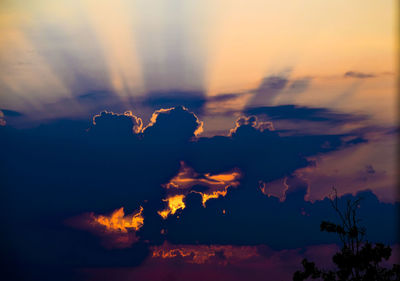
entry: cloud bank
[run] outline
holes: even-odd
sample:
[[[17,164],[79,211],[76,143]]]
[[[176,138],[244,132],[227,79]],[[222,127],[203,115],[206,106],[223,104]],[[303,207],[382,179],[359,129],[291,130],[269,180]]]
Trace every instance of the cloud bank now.
[[[321,220],[333,216],[328,199],[312,202],[305,200],[309,190],[308,181],[296,173],[299,169],[316,166],[312,157],[356,146],[366,141],[361,133],[282,135],[270,122],[260,121],[255,117],[245,116],[238,119],[229,136],[201,137],[202,122],[184,106],[157,110],[147,125],[131,112],[120,113],[104,112],[97,115],[89,122],[61,120],[32,129],[16,129],[6,126],[1,128],[0,147],[6,147],[1,168],[3,192],[1,211],[10,215],[4,220],[3,249],[13,254],[8,262],[11,267],[20,265],[22,256],[28,259],[22,262],[33,265],[20,274],[40,273],[39,265],[51,266],[56,270],[66,270],[78,267],[119,266],[135,266],[142,263],[150,253],[150,248],[165,243],[188,245],[196,244],[207,245],[223,244],[245,246],[265,244],[274,249],[285,249],[334,242],[334,237],[322,236],[315,230]],[[359,210],[366,221],[372,239],[394,242],[394,204],[381,203],[373,193],[367,191],[359,195],[365,196],[365,207]],[[268,195],[271,182],[285,179],[284,200]],[[158,213],[167,207],[174,210],[165,219]],[[69,219],[84,216],[79,225],[71,224]],[[43,280],[54,279],[53,271],[46,271],[49,276],[41,276]],[[170,205],[166,200],[172,196],[181,196]],[[341,199],[342,203],[353,195],[346,195]],[[63,277],[67,280],[72,278],[67,274]]]

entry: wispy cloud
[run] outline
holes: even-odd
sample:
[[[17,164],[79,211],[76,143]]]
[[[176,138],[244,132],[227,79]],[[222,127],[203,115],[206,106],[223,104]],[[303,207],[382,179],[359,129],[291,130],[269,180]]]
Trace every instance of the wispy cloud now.
[[[344,77],[349,78],[358,78],[360,79],[373,78],[377,76],[378,75],[370,73],[366,73],[355,71],[349,71],[344,74]]]

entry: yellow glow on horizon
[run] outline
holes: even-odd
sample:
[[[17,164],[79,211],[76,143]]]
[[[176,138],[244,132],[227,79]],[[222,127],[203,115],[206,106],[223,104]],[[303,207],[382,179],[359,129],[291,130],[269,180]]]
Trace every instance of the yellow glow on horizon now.
[[[158,246],[154,246],[151,248],[152,252],[152,258],[171,259],[178,257],[181,258],[188,258],[187,262],[192,263],[198,264],[202,264],[207,262],[211,262],[215,263],[216,261],[211,259],[216,256],[216,252],[223,251],[225,257],[231,261],[240,261],[254,257],[259,255],[257,247],[251,246],[243,246],[221,245],[173,245],[166,242],[162,245]],[[228,261],[224,260],[223,263],[225,263]]]

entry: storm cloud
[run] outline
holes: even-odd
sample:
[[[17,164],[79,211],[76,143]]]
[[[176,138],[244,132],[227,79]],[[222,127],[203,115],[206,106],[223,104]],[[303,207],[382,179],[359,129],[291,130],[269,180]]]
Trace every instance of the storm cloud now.
[[[135,266],[144,261],[149,253],[149,247],[161,245],[166,241],[181,244],[217,244],[250,245],[266,244],[275,249],[292,248],[323,243],[333,243],[333,237],[323,237],[315,230],[322,219],[332,215],[328,199],[312,203],[305,200],[308,190],[307,181],[294,175],[295,170],[316,165],[310,157],[357,145],[356,139],[365,141],[362,135],[340,134],[298,135],[284,136],[275,130],[271,122],[265,123],[253,116],[244,116],[238,119],[229,136],[201,137],[203,123],[197,116],[183,107],[156,110],[149,123],[145,124],[142,119],[131,112],[119,114],[104,111],[87,122],[61,120],[32,129],[16,129],[6,126],[1,128],[0,146],[5,149],[2,158],[2,197],[1,212],[8,215],[4,220],[2,246],[15,256],[9,262],[15,267],[23,261],[35,268],[38,264],[51,265],[61,270],[83,266]],[[115,212],[122,207],[126,214],[133,214],[142,208],[143,226],[134,230],[126,230],[128,239],[130,231],[134,231],[134,242],[125,247],[114,249],[104,248],[105,239],[121,238],[98,235],[81,227],[77,228],[66,222],[71,218],[90,213],[105,217],[109,214],[121,219]],[[164,219],[158,214],[164,207],[167,190],[163,187],[178,175],[182,161],[192,170],[188,177],[194,177],[192,191],[181,198],[186,206]],[[394,205],[380,203],[372,192],[364,192],[365,202],[364,216],[369,216],[369,223],[381,226],[382,232],[371,232],[372,237],[392,242]],[[219,180],[226,178],[229,171],[240,171],[241,178],[235,179],[235,186],[224,185],[224,194],[204,202],[201,193]],[[285,200],[266,195],[270,182],[285,178]],[[373,212],[377,209],[389,219],[385,222],[378,221]],[[294,230],[299,234],[294,237],[290,235]],[[45,281],[53,276],[41,276]],[[353,197],[349,195],[342,200]],[[23,255],[27,260],[21,261]]]

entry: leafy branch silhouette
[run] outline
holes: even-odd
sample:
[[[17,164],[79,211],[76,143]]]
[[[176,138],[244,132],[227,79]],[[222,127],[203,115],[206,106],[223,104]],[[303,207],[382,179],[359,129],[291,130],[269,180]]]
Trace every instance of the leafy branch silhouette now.
[[[301,281],[309,279],[317,279],[327,281],[393,281],[400,280],[400,265],[394,264],[391,268],[383,267],[380,262],[389,260],[392,253],[390,246],[386,246],[381,243],[372,243],[365,239],[366,229],[360,225],[360,220],[357,216],[357,211],[363,198],[361,197],[351,200],[347,200],[345,210],[340,210],[338,203],[337,189],[333,188],[334,193],[330,198],[331,204],[340,219],[340,223],[336,224],[328,221],[322,221],[320,225],[320,230],[326,232],[335,233],[338,235],[342,245],[341,250],[331,258],[336,266],[335,270],[324,270],[316,267],[315,263],[303,258],[302,262],[303,270],[296,271],[293,276],[293,281]]]

